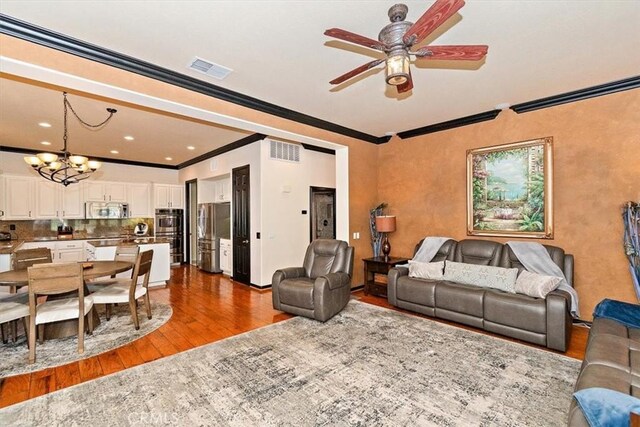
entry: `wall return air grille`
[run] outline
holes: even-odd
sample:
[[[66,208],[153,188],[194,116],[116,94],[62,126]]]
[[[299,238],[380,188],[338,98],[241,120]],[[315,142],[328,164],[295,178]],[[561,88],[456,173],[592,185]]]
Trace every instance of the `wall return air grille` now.
[[[299,145],[276,141],[270,140],[270,158],[273,159],[282,160],[292,162],[300,162],[300,147]]]

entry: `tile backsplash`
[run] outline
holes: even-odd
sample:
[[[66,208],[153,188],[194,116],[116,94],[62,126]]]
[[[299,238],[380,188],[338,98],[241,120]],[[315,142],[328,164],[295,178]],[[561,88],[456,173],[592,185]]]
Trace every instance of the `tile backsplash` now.
[[[91,238],[103,236],[108,236],[112,237],[128,234],[133,234],[133,229],[138,223],[143,222],[147,224],[149,228],[148,234],[152,236],[154,232],[154,222],[153,218],[130,218],[126,219],[75,219],[61,220],[57,219],[51,220],[32,220],[12,221],[10,220],[0,221],[0,231],[5,231],[11,233],[12,239],[27,240],[31,240],[37,238],[56,238],[58,233],[58,226],[69,226],[73,228],[74,238]],[[15,225],[15,230],[11,230],[11,225]]]

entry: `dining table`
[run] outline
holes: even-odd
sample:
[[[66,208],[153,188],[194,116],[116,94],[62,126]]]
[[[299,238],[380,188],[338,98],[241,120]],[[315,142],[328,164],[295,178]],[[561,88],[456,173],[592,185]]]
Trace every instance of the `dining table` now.
[[[112,276],[132,269],[134,264],[126,261],[100,260],[99,261],[81,262],[85,268],[83,268],[83,275],[85,282],[84,290],[86,296],[90,294],[86,281],[102,277]],[[78,323],[77,319],[68,320],[45,324],[45,339],[60,338],[77,335],[78,327]],[[28,272],[25,268],[24,270],[11,270],[0,272],[0,286],[14,286],[18,288],[28,285]],[[100,324],[100,320],[95,310],[93,310],[93,314],[94,328]]]

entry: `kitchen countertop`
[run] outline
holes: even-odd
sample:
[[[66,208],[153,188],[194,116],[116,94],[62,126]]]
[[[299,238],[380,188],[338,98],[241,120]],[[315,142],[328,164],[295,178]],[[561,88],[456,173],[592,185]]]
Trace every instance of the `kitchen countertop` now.
[[[87,240],[95,247],[99,247],[123,245],[153,244],[162,243],[169,243],[170,240],[150,237],[143,237],[135,239],[125,239],[119,236],[80,236],[70,239],[59,239],[52,237],[40,238],[28,240],[18,240],[0,241],[0,255],[7,254],[11,254],[20,248],[23,243],[30,242],[59,242],[81,240]]]
[[[119,238],[113,238],[94,240],[90,240],[86,243],[88,243],[95,247],[106,247],[122,245],[132,245],[157,244],[169,243],[169,239],[155,238],[149,237],[151,238],[139,238],[131,240],[127,240]]]

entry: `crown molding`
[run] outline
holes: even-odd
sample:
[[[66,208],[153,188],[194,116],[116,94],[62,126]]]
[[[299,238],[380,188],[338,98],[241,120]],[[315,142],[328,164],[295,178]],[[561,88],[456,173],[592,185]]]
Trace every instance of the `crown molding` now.
[[[472,115],[427,126],[397,133],[398,138],[405,139],[427,134],[438,132],[459,127],[495,119],[497,117],[501,110],[492,110],[481,113]]]
[[[124,165],[147,167],[167,169],[176,170],[180,168],[178,166],[174,165],[161,164],[129,160],[108,158],[92,156],[86,156],[92,160],[96,160],[105,163],[123,164]],[[21,154],[33,155],[38,149],[28,149],[17,147],[4,146],[0,146],[0,152],[9,152]]]
[[[209,152],[198,156],[194,158],[181,163],[177,165],[176,169],[181,169],[195,164],[214,157],[245,146],[263,139],[266,138],[266,135],[255,133],[253,134]]]
[[[509,107],[518,114],[568,103],[628,90],[640,88],[640,76],[636,76],[629,78],[615,81],[574,91],[564,93],[518,104]]]

